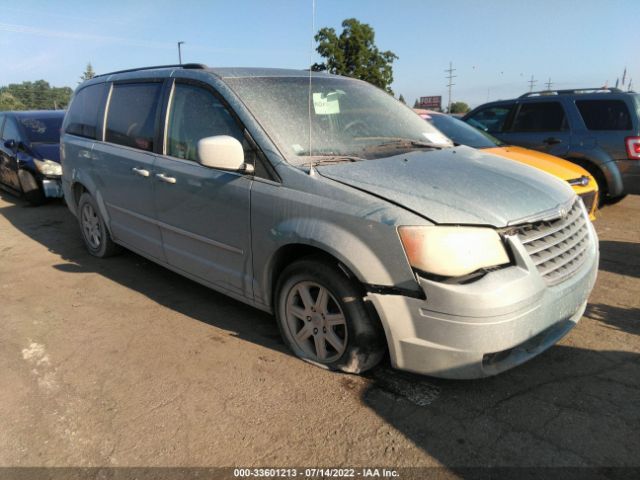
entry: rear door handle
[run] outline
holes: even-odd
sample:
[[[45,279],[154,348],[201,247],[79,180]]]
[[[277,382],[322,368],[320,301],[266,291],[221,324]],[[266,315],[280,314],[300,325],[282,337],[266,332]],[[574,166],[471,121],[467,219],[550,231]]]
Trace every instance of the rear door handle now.
[[[553,145],[557,144],[562,143],[562,140],[558,138],[553,137],[549,137],[542,141],[546,144],[549,145]]]
[[[156,174],[156,177],[160,180],[166,183],[171,184],[175,184],[177,180],[176,179],[175,177],[171,177],[167,176],[163,173],[159,173],[161,174]]]
[[[148,170],[140,168],[133,167],[132,170],[135,173],[143,177],[148,177],[150,176],[150,172]]]

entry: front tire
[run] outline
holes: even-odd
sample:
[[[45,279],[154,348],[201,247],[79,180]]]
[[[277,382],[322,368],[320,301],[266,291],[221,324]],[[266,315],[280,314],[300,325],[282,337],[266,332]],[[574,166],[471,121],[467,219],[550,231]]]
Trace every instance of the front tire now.
[[[385,352],[384,336],[379,325],[368,312],[361,294],[351,280],[333,264],[321,258],[310,258],[297,261],[286,268],[280,276],[276,289],[275,304],[276,316],[281,334],[285,342],[298,357],[319,366],[348,373],[361,373],[375,366],[381,359]]]
[[[91,195],[86,192],[82,194],[78,203],[78,219],[83,239],[86,247],[91,255],[101,258],[105,258],[119,253],[120,247],[113,242],[107,229],[104,221],[95,201]]]

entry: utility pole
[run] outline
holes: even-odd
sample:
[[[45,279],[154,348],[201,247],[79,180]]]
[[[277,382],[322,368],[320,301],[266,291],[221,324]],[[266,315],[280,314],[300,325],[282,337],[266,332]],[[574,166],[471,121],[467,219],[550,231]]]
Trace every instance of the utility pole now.
[[[531,78],[528,82],[530,86],[530,88],[529,92],[533,92],[533,88],[534,86],[537,82],[538,81],[534,79],[534,75],[532,73]]]
[[[455,84],[451,81],[458,76],[452,74],[457,70],[452,67],[452,62],[450,62],[449,67],[449,69],[445,70],[445,73],[447,73],[446,79],[448,80],[448,85],[447,83],[448,91],[448,102],[447,113],[450,113],[451,107],[451,96],[452,88]]]
[[[178,41],[177,43],[179,58],[179,64],[182,65],[181,50],[181,45],[185,43],[184,41]]]
[[[552,82],[550,77],[549,76],[548,82],[545,83],[546,87],[546,90],[550,91],[552,86]]]

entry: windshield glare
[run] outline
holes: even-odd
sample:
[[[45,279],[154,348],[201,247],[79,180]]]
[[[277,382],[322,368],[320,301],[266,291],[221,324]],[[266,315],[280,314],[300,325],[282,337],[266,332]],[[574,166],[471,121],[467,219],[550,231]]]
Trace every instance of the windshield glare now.
[[[301,77],[254,77],[226,79],[227,83],[232,87],[291,163],[304,164],[312,157],[333,157],[346,156],[362,159],[371,159],[396,154],[431,145],[442,148],[452,146],[451,142],[438,131],[387,93],[364,82],[340,77],[313,76],[310,97],[309,78]],[[311,123],[311,136],[308,130]]]
[[[18,118],[25,130],[30,143],[59,143],[60,137],[60,131],[63,119],[62,115],[57,117],[36,118],[26,117]]]

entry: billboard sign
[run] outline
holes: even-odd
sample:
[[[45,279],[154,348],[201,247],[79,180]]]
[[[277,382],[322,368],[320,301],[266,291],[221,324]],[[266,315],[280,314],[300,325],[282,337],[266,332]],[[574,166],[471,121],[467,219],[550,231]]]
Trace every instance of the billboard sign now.
[[[442,98],[441,96],[423,96],[419,98],[419,103],[418,107],[420,108],[436,110],[441,110]]]

